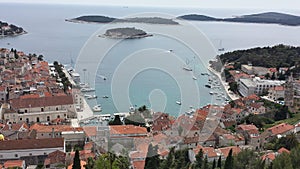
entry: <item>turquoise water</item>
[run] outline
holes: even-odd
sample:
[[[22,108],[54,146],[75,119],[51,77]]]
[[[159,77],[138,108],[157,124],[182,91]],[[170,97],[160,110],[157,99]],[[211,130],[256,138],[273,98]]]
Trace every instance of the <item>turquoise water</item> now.
[[[71,18],[87,14],[97,14],[118,17],[140,13],[148,12],[165,13],[176,16],[189,13],[197,13],[220,17],[229,17],[233,15],[238,15],[265,11],[261,9],[257,10],[215,9],[191,9],[165,8],[131,7],[127,8],[119,7],[56,5],[40,5],[6,4],[2,3],[0,6],[0,20],[15,24],[24,28],[29,34],[11,38],[0,38],[0,47],[13,48],[30,53],[43,54],[47,60],[51,62],[57,60],[65,64],[69,64],[72,58],[75,62],[82,48],[86,42],[96,31],[104,26],[100,24],[80,24],[65,22],[64,19]],[[108,52],[95,72],[86,72],[85,76],[85,80],[95,86],[98,97],[97,102],[103,105],[103,113],[112,113],[118,111],[115,106],[111,97],[104,99],[100,96],[106,95],[111,96],[111,81],[116,69],[125,58],[136,51],[140,51],[144,49],[154,48],[166,51],[173,49],[175,54],[184,62],[189,64],[194,70],[194,74],[197,78],[197,82],[200,100],[198,106],[216,102],[209,93],[210,89],[204,87],[207,82],[208,77],[200,74],[206,71],[205,66],[210,58],[194,59],[195,53],[179,41],[164,36],[156,35],[156,36],[140,39],[122,41]],[[300,45],[300,41],[297,35],[300,35],[300,27],[291,27],[276,25],[231,23],[211,22],[190,22],[205,35],[217,49],[222,39],[222,46],[228,51],[253,47],[260,46],[276,45],[281,43],[298,46]],[[183,79],[191,76],[186,71],[180,71],[175,77],[163,71],[155,69],[148,69],[138,73],[132,80],[128,88],[129,97],[131,104],[139,106],[144,105],[151,106],[156,111],[162,110],[176,116],[180,110],[180,106],[175,103],[181,98],[180,87],[175,79]],[[106,81],[98,77],[93,81],[92,74],[103,75],[109,77]],[[129,106],[125,101],[121,111],[128,111]],[[300,15],[300,11],[289,11],[289,13]],[[94,101],[89,101],[91,105],[98,104]],[[194,91],[187,91],[191,95],[195,94]],[[94,53],[99,50],[93,49]],[[170,68],[172,63],[170,58]],[[181,70],[181,66],[176,68]],[[187,36],[192,36],[187,33]],[[135,64],[142,64],[138,62]],[[81,71],[82,80],[83,75]],[[124,95],[125,93],[118,93]]]

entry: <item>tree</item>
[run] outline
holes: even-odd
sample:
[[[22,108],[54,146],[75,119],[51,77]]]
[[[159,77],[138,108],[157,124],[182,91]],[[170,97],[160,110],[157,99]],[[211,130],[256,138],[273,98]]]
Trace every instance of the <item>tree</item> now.
[[[271,80],[275,80],[276,78],[275,73],[274,71],[271,77]]]
[[[215,159],[213,160],[212,169],[215,169],[216,165],[216,160]]]
[[[172,164],[174,160],[175,147],[172,147],[170,150],[166,160],[163,161],[161,167],[161,169],[169,169]]]
[[[38,58],[39,61],[43,61],[43,55],[39,55]]]
[[[79,150],[77,150],[76,149],[75,154],[73,161],[72,169],[81,169],[81,167],[79,155]]]
[[[200,150],[196,156],[195,155],[196,160],[195,167],[199,169],[201,169],[201,168],[203,164],[203,151],[201,148]]]
[[[300,145],[296,146],[298,147],[293,148],[290,152],[290,157],[292,164],[293,168],[296,169],[300,169],[299,160],[300,162]]]
[[[216,167],[221,169],[222,167],[222,160],[220,155],[219,157],[217,165],[218,166]]]
[[[247,149],[243,150],[234,157],[234,168],[238,169],[243,168],[264,168],[264,161],[261,160],[260,156],[259,156],[252,150]]]
[[[282,147],[284,147],[290,150],[295,147],[297,147],[299,143],[297,139],[295,134],[290,134],[285,137],[281,137],[280,139],[278,139],[275,145],[275,148],[278,149]]]
[[[230,149],[229,153],[225,161],[224,169],[232,169],[234,165],[233,164],[234,160],[233,157],[233,153],[232,155],[233,151],[234,150]]]
[[[208,160],[207,156],[205,156],[202,167],[202,169],[208,169]]]
[[[150,143],[148,147],[147,157],[146,158],[145,163],[145,167],[143,168],[148,169],[157,169],[160,165],[160,161],[158,153],[157,154],[158,147],[157,145],[153,147],[152,143]]]
[[[121,120],[119,115],[115,115],[114,120],[109,122],[109,125],[122,125],[123,124]]]
[[[93,158],[89,157],[87,162],[85,166],[84,164],[85,169],[93,169],[95,164],[95,160],[94,162]]]
[[[273,162],[272,169],[293,169],[292,162],[290,158],[288,153],[284,152],[283,153],[276,157],[274,161]]]

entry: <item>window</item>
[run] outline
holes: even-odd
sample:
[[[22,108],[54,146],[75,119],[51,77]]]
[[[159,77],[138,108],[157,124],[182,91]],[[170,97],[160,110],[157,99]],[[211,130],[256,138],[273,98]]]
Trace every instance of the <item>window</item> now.
[[[0,158],[3,158],[3,155],[0,155]]]
[[[32,153],[29,153],[29,156],[32,156]]]
[[[29,123],[29,118],[26,118],[26,123]]]
[[[44,112],[44,108],[41,108],[41,112]]]
[[[22,121],[22,118],[20,118],[20,121]]]
[[[25,109],[25,113],[27,113],[27,109]]]
[[[57,115],[57,118],[60,118],[60,115]]]
[[[50,116],[47,116],[47,121],[50,121]]]
[[[56,111],[58,111],[58,107],[56,107]]]
[[[15,157],[18,157],[18,154],[15,154]]]
[[[44,155],[47,155],[46,151],[45,153],[44,151]]]
[[[36,119],[36,122],[40,122],[40,120],[38,116]]]

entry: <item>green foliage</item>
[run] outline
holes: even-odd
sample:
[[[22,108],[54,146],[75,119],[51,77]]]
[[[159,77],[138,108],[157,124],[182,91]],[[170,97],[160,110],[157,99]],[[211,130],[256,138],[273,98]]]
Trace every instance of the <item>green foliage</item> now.
[[[229,82],[229,90],[230,90],[235,93],[238,93],[238,86],[237,82],[233,81],[235,82]]]
[[[121,120],[119,115],[115,115],[114,120],[110,121],[109,120],[109,125],[122,125],[123,124]]]
[[[214,169],[216,168],[216,160],[215,159],[213,160],[212,169]]]
[[[216,167],[221,169],[222,167],[222,160],[220,155],[219,157],[217,165],[218,166]]]
[[[79,155],[79,150],[77,150],[76,149],[75,154],[73,161],[72,169],[81,169],[81,167]]]
[[[242,120],[241,123],[252,124],[256,126],[258,128],[262,128],[266,125],[264,124],[272,124],[274,121],[269,118],[267,118],[263,116],[251,114],[249,115]]]
[[[93,158],[89,157],[87,162],[85,166],[84,164],[84,168],[87,169],[93,169],[95,165],[95,160],[94,162]]]
[[[153,147],[151,142],[148,147],[147,157],[146,158],[145,163],[145,167],[143,168],[148,169],[157,169],[160,165],[160,161],[158,153],[157,154],[158,147],[157,145]]]
[[[203,151],[201,148],[200,150],[196,156],[194,157],[196,158],[195,167],[197,169],[201,169],[201,168],[203,164]]]
[[[243,150],[238,154],[234,157],[234,168],[237,169],[247,168],[256,169],[262,169],[266,166],[265,165],[264,161],[262,161],[259,155],[252,150],[246,149],[244,150]]]
[[[275,158],[275,160],[271,163],[273,163],[272,168],[273,169],[293,169],[292,162],[290,157],[289,154],[288,154],[284,152],[284,153],[281,154]]]
[[[126,156],[115,156],[117,155],[110,153],[106,153],[108,154],[103,154],[99,156],[99,157],[94,163],[93,169],[128,169],[130,165],[129,160],[130,159]]]
[[[295,135],[296,134],[289,134],[291,135],[287,135],[286,137],[281,137],[281,138],[276,140],[275,146],[275,150],[276,148],[277,150],[281,148],[282,147],[284,147],[290,150],[298,146],[299,144],[299,143]]]
[[[294,169],[300,169],[300,164],[299,166],[300,158],[300,146],[298,143],[298,146],[294,148],[290,151],[290,157],[292,165]]]
[[[233,152],[231,148],[229,152],[229,153],[225,161],[224,169],[233,169],[234,163]]]
[[[228,52],[224,54],[220,55],[221,61],[224,63],[229,62],[233,62],[237,63],[238,62],[241,64],[248,64],[248,62],[252,63],[252,65],[257,66],[262,66],[270,68],[287,67],[295,66],[294,65],[295,63],[300,61],[300,47],[294,47],[282,45],[279,45],[271,47],[255,48],[244,50],[239,50],[231,52]]]
[[[136,112],[128,116],[124,119],[124,123],[127,125],[130,124],[138,126],[142,126],[145,127],[146,125],[145,120],[141,115],[140,113],[136,113]]]
[[[174,160],[175,148],[176,147],[172,147],[170,150],[166,160],[163,160],[161,164],[161,167],[159,168],[164,169],[169,169],[170,167],[170,165],[171,167]]]

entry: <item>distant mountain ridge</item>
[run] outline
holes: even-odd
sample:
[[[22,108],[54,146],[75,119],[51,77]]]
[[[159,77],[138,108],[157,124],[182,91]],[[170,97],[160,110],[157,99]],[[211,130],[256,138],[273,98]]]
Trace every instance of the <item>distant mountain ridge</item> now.
[[[298,16],[287,14],[275,12],[266,12],[264,13],[254,14],[238,16],[239,17],[227,18],[216,18],[204,15],[194,14],[185,15],[177,17],[177,18],[186,20],[205,21],[215,21],[232,22],[251,23],[260,23],[273,24],[277,24],[291,26],[300,26],[300,17]]]

